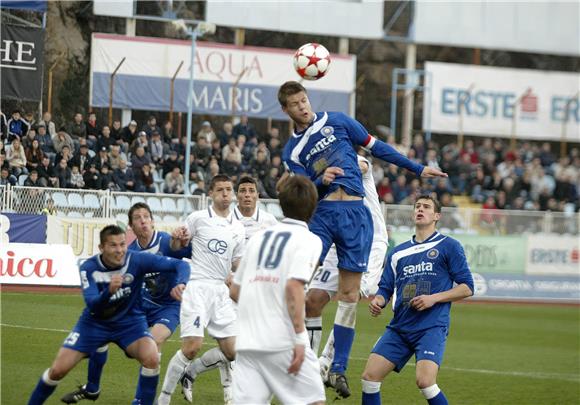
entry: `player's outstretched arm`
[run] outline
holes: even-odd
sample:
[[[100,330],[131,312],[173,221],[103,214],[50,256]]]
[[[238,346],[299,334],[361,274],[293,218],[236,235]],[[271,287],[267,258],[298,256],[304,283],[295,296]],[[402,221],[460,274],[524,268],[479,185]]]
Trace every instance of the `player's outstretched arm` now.
[[[310,342],[305,328],[304,317],[305,300],[304,287],[304,281],[295,279],[288,279],[285,290],[287,309],[294,328],[295,338],[295,343],[292,361],[288,369],[289,374],[297,375],[303,363],[305,355],[305,348]]]
[[[180,226],[172,231],[171,236],[170,247],[172,251],[177,251],[186,247],[189,243],[191,236],[188,229],[184,226]]]

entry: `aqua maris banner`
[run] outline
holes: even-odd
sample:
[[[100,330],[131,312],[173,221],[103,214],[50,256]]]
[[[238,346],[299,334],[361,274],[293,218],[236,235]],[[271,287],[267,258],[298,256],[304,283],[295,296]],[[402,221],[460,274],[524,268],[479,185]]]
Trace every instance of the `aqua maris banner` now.
[[[174,111],[188,112],[187,103],[190,71],[191,41],[143,37],[129,37],[99,33],[93,34],[91,52],[91,88],[90,95],[91,105],[95,107],[108,107],[111,74],[125,57],[125,60],[114,77],[113,107],[118,108],[159,111],[168,111],[170,103],[170,80],[183,61],[175,80]],[[254,117],[281,119],[286,118],[277,102],[277,90],[284,81],[301,79],[294,70],[292,60],[295,50],[244,46],[240,47],[226,44],[197,41],[194,62],[194,80],[193,113],[198,114],[227,115],[244,113]],[[319,81],[303,82],[309,93],[311,104],[316,111],[339,111],[352,115],[356,82],[356,58],[352,55],[332,55],[329,73]]]
[[[528,235],[526,273],[536,275],[570,275],[580,277],[580,239],[578,235],[572,236],[551,235]]]
[[[452,237],[460,242],[463,246],[471,272],[516,274],[525,272],[526,260],[526,238],[519,236],[487,236],[456,234],[449,234],[448,236]],[[413,233],[405,232],[389,232],[389,238],[391,238],[398,244],[410,239]]]
[[[484,136],[511,137],[512,133],[521,139],[560,141],[563,136],[570,142],[580,142],[580,74],[563,72],[519,69],[431,62],[426,62],[425,67],[427,72],[429,93],[424,97],[429,100],[423,112],[423,129],[440,133],[457,133],[462,130],[465,134]]]
[[[580,303],[580,277],[573,277],[535,276],[519,274],[488,274],[473,272],[475,290],[474,299],[516,300],[529,301],[555,301]]]

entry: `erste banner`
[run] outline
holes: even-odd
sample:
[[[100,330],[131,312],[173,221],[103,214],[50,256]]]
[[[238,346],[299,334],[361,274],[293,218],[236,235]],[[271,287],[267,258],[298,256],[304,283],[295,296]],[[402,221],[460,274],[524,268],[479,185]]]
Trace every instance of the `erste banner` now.
[[[1,26],[0,43],[0,70],[2,98],[9,98],[21,100],[40,101],[42,97],[43,63],[44,53],[44,30],[40,28],[13,26],[4,22]]]
[[[191,41],[143,37],[129,37],[118,35],[95,33],[92,38],[91,55],[91,81],[90,102],[93,107],[108,107],[111,74],[124,59],[114,78],[113,107],[120,108],[160,111],[168,111],[170,104],[170,80],[176,72],[174,103],[174,111],[188,112],[188,93],[191,64]],[[277,101],[277,89],[286,81],[300,79],[293,67],[293,57],[295,50],[231,45],[226,44],[197,41],[193,66],[194,70],[193,114],[232,115],[244,113],[251,117],[286,119]],[[312,106],[317,111],[338,111],[350,114],[354,113],[354,95],[356,84],[356,57],[352,55],[341,55],[331,54],[330,72],[322,80],[302,83],[307,88]]]
[[[550,235],[550,238],[543,235],[528,235],[526,273],[534,275],[542,275],[551,274],[565,276],[573,276],[580,277],[580,238],[577,236],[570,236]]]
[[[574,73],[506,68],[433,62],[426,62],[425,67],[429,83],[426,98],[430,99],[423,111],[423,128],[428,131],[442,133],[457,133],[462,131],[466,134],[481,136],[511,137],[513,135],[520,139],[560,141],[563,137],[570,142],[580,142],[580,73]]]

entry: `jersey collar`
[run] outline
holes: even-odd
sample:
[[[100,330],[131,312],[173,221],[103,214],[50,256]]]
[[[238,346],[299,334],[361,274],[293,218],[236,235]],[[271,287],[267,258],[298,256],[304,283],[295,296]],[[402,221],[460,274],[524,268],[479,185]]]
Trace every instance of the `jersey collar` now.
[[[153,245],[157,238],[157,230],[154,230],[154,232],[151,239],[148,244],[144,247],[142,247],[139,243],[139,242],[138,238],[135,239],[137,246],[140,250],[144,250],[148,249]]]
[[[431,241],[440,235],[441,234],[437,231],[436,231],[423,241],[421,242],[417,242],[415,239],[415,234],[411,239],[411,243],[414,244],[423,244]]]
[[[241,220],[242,219],[246,217],[241,213],[241,211],[238,206],[237,204],[234,208],[233,212],[237,220]],[[254,213],[251,217],[254,221],[258,222],[259,220],[260,209],[256,206],[255,212]]]
[[[308,229],[308,227],[307,223],[303,221],[290,218],[285,218],[280,222],[291,225],[296,225],[301,226]]]
[[[216,214],[212,207],[210,206],[208,206],[207,211],[208,209],[209,218],[213,218],[214,217],[218,218],[222,218],[226,220],[231,224],[233,221],[234,213],[231,209],[229,215],[226,217],[222,217]]]
[[[293,137],[297,138],[300,137],[306,133],[316,122],[318,118],[318,115],[315,113],[313,113],[314,117],[310,124],[303,130],[298,132],[294,131],[293,133]]]

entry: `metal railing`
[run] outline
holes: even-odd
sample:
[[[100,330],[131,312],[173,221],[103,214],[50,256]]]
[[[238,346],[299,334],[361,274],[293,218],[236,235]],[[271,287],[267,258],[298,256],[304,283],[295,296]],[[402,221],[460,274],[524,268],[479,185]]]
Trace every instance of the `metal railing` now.
[[[205,196],[190,196],[171,194],[119,192],[107,190],[90,190],[41,188],[18,186],[0,186],[0,211],[7,212],[33,214],[41,213],[48,205],[49,198],[53,201],[56,215],[80,218],[112,218],[127,224],[127,215],[130,207],[137,202],[146,202],[151,209],[156,222],[172,223],[181,221],[192,212],[208,207],[209,199]],[[488,210],[477,208],[443,208],[438,228],[445,233],[488,235],[512,235],[534,233],[578,235],[580,228],[580,214],[576,213],[506,210]],[[382,205],[388,227],[400,231],[409,231],[413,229],[413,207],[405,205]],[[261,199],[260,207],[271,213],[279,219],[284,217],[277,199]]]

